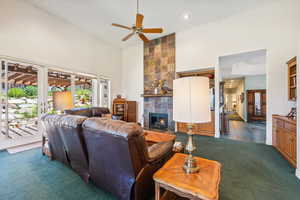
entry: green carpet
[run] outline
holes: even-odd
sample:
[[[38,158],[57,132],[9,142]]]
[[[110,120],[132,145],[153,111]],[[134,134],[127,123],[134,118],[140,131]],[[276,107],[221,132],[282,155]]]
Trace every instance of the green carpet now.
[[[220,196],[220,200],[280,200],[284,199],[293,200],[300,200],[300,182],[295,176],[295,170],[281,156],[273,147],[260,144],[248,143],[208,137],[195,136],[195,142],[197,145],[197,151],[195,155],[218,161],[222,163],[222,175]],[[7,200],[93,200],[105,200],[116,199],[111,195],[106,193],[95,187],[91,184],[85,184],[71,169],[56,161],[51,161],[46,157],[42,156],[40,149],[34,149],[26,152],[10,155],[6,152],[0,152],[0,199]],[[185,135],[178,134],[178,140],[185,141]]]

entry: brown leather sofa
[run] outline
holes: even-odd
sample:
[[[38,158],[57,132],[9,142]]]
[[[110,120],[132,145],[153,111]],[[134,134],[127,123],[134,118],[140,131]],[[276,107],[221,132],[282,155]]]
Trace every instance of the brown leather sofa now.
[[[154,194],[154,183],[152,177],[155,172],[173,155],[172,149],[174,141],[158,143],[148,147],[143,135],[143,130],[138,124],[104,118],[88,118],[83,116],[73,115],[51,115],[49,114],[42,117],[46,131],[48,135],[50,151],[53,159],[58,160],[69,166],[82,177],[84,181],[92,180],[96,186],[115,195],[118,199],[125,200],[146,200]]]
[[[50,157],[53,159],[58,160],[69,166],[82,177],[85,182],[88,182],[89,178],[88,160],[86,148],[82,133],[82,124],[87,117],[76,115],[49,115],[49,114],[42,117],[43,122],[47,132],[50,151],[52,156]]]
[[[123,121],[114,120],[103,118],[88,118],[83,124],[83,133],[87,147],[89,162],[89,170],[91,179],[98,187],[115,195],[117,199],[126,200],[132,199],[141,200],[145,200],[152,196],[154,189],[154,183],[152,177],[155,171],[157,171],[172,155],[172,149],[174,141],[158,143],[148,147],[144,138],[142,129],[137,123],[127,123]]]
[[[110,114],[110,112],[108,108],[102,107],[91,107],[89,108],[76,108],[65,110],[65,114],[74,115],[78,115],[88,117],[103,117],[104,114]]]

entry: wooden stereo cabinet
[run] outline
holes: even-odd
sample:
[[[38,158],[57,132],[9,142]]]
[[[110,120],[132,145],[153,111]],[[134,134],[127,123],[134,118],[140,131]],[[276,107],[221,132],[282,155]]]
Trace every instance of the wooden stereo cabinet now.
[[[193,124],[193,133],[195,134],[207,136],[215,136],[215,112],[213,111],[211,111],[211,122],[205,123],[201,123]],[[178,132],[182,132],[186,133],[188,132],[187,123],[185,123],[177,122],[177,130]]]
[[[211,122],[205,123],[201,123],[193,124],[193,133],[195,134],[209,136],[215,136],[215,118],[214,105],[212,105],[211,116]],[[214,76],[215,78],[215,71],[213,70],[199,70],[201,71],[187,72],[178,72],[177,75],[178,78],[187,77],[197,76],[204,77],[208,77],[209,79],[209,85],[210,89],[213,89],[213,93],[211,94],[215,96],[214,91],[215,81]],[[177,131],[186,133],[188,130],[187,123],[176,122],[177,127]],[[223,89],[222,85],[220,85],[221,90]],[[221,92],[221,97],[223,93],[224,92]],[[222,101],[222,99],[219,100]]]
[[[296,167],[297,163],[297,156],[296,149],[297,145],[296,120],[291,119],[287,117],[278,115],[273,115],[272,122],[273,126],[272,129],[272,136],[273,146],[291,163],[293,167]]]
[[[137,120],[136,114],[137,110],[137,106],[136,101],[127,101],[126,99],[122,98],[117,98],[113,100],[113,115],[121,116],[120,117],[120,119],[127,122],[136,122]]]
[[[295,57],[291,59],[287,62],[288,70],[288,99],[292,101],[296,101],[297,95],[297,91],[296,93],[297,87],[297,57]]]

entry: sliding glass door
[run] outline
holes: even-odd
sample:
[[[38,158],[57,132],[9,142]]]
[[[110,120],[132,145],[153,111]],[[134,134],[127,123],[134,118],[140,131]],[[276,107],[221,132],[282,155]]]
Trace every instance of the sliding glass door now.
[[[97,79],[97,77],[90,76],[79,74],[73,74],[66,72],[55,70],[49,69],[47,77],[48,79],[47,83],[48,93],[47,100],[46,100],[48,107],[48,113],[59,113],[53,106],[53,101],[52,96],[53,92],[62,91],[71,91],[73,99],[73,106],[76,108],[82,108],[94,106],[100,106],[109,107],[109,101],[110,89],[109,81],[104,79]]]
[[[70,73],[52,69],[42,66],[10,60],[2,59],[0,62],[0,117],[0,148],[3,140],[8,140],[19,141],[18,145],[26,143],[21,141],[26,141],[30,143],[41,140],[44,131],[41,122],[42,115],[46,113],[58,113],[53,106],[53,92],[58,91],[71,91],[73,99],[73,106],[79,108],[95,106],[110,107],[110,82],[108,79],[76,73]]]
[[[98,91],[99,97],[99,101],[98,105],[102,107],[106,107],[109,108],[111,107],[110,98],[111,100],[110,93],[110,81],[108,79],[100,78],[98,80],[98,84],[99,88]]]
[[[0,140],[6,139],[9,138],[8,131],[8,109],[7,92],[8,88],[7,79],[7,61],[6,63],[3,59],[1,62],[0,73],[0,109],[1,107],[0,114],[0,131],[1,129],[0,136]]]
[[[40,98],[42,95],[40,89],[42,85],[39,82],[41,78],[41,74],[40,72],[43,68],[32,64],[24,63],[8,60],[1,60],[0,77],[0,93],[1,91],[0,100],[0,105],[2,109],[0,111],[0,120],[1,118],[0,126],[1,130],[0,137],[0,141],[5,135],[5,139],[11,139],[20,141],[24,139],[29,142],[33,142],[31,138],[39,138],[40,133],[38,127],[39,119],[42,109],[41,110]]]

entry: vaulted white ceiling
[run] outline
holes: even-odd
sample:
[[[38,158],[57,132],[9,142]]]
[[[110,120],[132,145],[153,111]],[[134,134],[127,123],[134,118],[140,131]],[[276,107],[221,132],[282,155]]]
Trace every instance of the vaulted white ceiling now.
[[[205,24],[231,16],[239,12],[243,12],[254,8],[260,6],[265,3],[275,0],[140,0],[140,12],[145,15],[144,24],[145,27],[163,27],[165,31],[163,34],[158,34],[148,35],[150,39],[171,33],[184,30],[184,29]],[[110,23],[117,23],[131,26],[134,23],[136,11],[136,0],[24,0],[27,2],[65,20],[98,37],[114,45],[122,45],[121,38],[128,34],[128,31],[112,27]],[[191,14],[191,19],[187,21],[182,16],[186,13]],[[135,42],[137,39],[130,39],[129,44]]]

